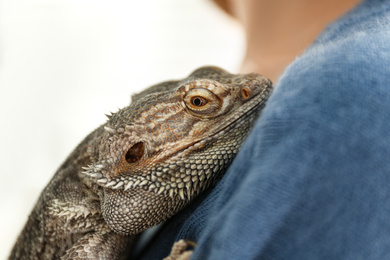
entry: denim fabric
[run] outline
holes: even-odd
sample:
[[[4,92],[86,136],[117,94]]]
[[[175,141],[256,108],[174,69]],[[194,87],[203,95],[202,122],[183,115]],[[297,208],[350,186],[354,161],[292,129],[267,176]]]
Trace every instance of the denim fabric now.
[[[192,259],[390,259],[390,24],[390,1],[366,1],[328,28],[306,52],[289,66],[281,78],[261,117],[225,176],[217,185],[176,216],[169,220],[149,247],[143,259],[160,259],[168,254],[172,243],[181,238],[195,239],[198,243]]]

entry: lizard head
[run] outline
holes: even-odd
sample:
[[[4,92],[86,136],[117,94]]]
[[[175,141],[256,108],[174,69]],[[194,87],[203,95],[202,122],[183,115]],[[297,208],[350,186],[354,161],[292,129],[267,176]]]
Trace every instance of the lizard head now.
[[[215,67],[205,67],[194,71],[187,79],[159,84],[138,95],[136,101],[112,115],[104,126],[105,131],[99,142],[91,146],[89,150],[93,163],[86,168],[86,175],[103,189],[102,208],[104,218],[113,230],[122,234],[132,234],[137,233],[166,219],[175,213],[214,182],[224,171],[231,162],[265,104],[272,90],[272,83],[267,79],[257,74],[234,75]]]

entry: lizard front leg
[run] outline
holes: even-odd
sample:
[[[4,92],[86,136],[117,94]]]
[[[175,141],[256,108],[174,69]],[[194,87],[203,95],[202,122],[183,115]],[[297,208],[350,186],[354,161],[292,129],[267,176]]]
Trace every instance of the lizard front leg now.
[[[111,231],[105,234],[93,233],[89,233],[85,235],[80,239],[67,251],[65,255],[61,257],[61,260],[97,259],[108,260],[116,259],[124,253],[128,244],[136,237],[132,236],[123,236],[115,233]]]
[[[126,247],[131,245],[135,240],[136,236],[125,236],[114,233],[104,220],[101,213],[99,201],[91,199],[89,195],[85,200],[74,202],[66,202],[55,199],[49,203],[47,220],[45,226],[48,241],[55,241],[51,244],[59,244],[66,240],[71,245],[61,257],[62,260],[77,259],[117,259],[124,254]]]

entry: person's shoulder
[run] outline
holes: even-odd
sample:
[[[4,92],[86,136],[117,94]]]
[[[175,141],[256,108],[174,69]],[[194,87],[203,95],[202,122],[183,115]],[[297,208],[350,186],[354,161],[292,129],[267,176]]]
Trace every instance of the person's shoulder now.
[[[380,121],[387,115],[383,112],[390,109],[390,54],[390,25],[382,15],[374,16],[365,16],[361,15],[359,20],[348,17],[328,30],[308,49],[289,66],[279,80],[277,84],[273,95],[268,103],[264,118],[275,121],[276,117],[279,123],[284,122],[291,128],[297,129],[311,123],[328,129],[336,125],[338,129],[343,127],[347,128],[356,123],[361,123],[368,118]]]
[[[325,31],[324,35],[291,64],[279,80],[278,85],[283,91],[287,91],[293,87],[296,91],[301,89],[306,93],[320,90],[335,91],[339,92],[343,90],[347,91],[362,90],[369,90],[373,88],[379,88],[383,91],[389,92],[388,86],[390,83],[390,24],[387,18],[373,17],[370,21],[358,23],[352,26],[345,26],[349,29],[336,28],[333,32],[333,37],[331,37],[332,33]],[[341,34],[334,37],[335,32],[339,32]]]
[[[361,6],[330,26],[316,41],[315,43],[290,65],[280,80],[280,85],[284,85],[287,80],[290,85],[292,81],[296,81],[300,85],[304,85],[307,80],[313,86],[327,84],[338,83],[348,87],[351,83],[364,85],[376,83],[389,83],[390,51],[390,7],[384,7],[377,1],[373,0],[364,2]]]

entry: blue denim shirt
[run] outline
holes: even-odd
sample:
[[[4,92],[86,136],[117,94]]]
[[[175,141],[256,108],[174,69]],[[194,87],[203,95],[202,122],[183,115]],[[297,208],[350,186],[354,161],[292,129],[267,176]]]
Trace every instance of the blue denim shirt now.
[[[169,220],[149,246],[143,259],[160,259],[168,255],[173,242],[183,238],[193,239],[198,242],[193,259],[390,259],[390,5],[390,1],[368,0],[328,27],[309,49],[289,66],[281,78],[261,117],[228,171],[217,185],[176,216]]]

